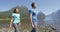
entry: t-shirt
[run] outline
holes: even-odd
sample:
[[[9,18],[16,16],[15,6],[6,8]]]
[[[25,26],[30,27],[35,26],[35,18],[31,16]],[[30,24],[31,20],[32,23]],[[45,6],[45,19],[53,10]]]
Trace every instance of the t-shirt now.
[[[35,11],[36,10],[29,10],[29,14],[32,14],[32,19],[33,21],[37,21],[37,15]]]
[[[13,23],[19,23],[20,21],[20,14],[14,13],[12,13],[13,18],[13,20],[14,18]]]

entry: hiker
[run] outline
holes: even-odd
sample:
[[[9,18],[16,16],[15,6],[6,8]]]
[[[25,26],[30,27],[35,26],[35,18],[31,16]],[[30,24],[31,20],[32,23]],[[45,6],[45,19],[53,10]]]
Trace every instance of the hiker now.
[[[35,10],[36,8],[36,3],[34,1],[31,5],[32,9],[29,10],[30,20],[32,28],[32,31],[30,32],[36,32],[37,30],[37,15],[35,11],[37,10]]]
[[[14,13],[13,11],[11,18],[10,27],[8,28],[11,28],[13,26],[15,30],[14,32],[19,32],[20,20],[20,16],[19,9],[18,8],[14,9]]]

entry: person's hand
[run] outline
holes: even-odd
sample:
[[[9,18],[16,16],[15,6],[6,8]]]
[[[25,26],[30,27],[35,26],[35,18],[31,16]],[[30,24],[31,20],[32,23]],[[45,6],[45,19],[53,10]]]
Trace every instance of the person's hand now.
[[[19,29],[21,27],[19,22],[18,27]]]
[[[21,24],[19,22],[19,28]]]
[[[34,24],[32,24],[32,28],[34,28]]]
[[[10,25],[9,28],[12,29],[12,25]]]

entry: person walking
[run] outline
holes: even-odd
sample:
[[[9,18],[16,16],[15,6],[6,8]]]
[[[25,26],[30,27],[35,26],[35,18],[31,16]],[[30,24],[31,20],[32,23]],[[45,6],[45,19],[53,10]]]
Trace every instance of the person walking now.
[[[36,10],[35,11],[36,7],[36,3],[34,1],[31,5],[32,9],[29,10],[30,20],[32,28],[31,32],[37,32],[37,26],[38,22],[37,17],[37,13],[35,12]]]
[[[15,8],[13,13],[12,14],[12,15],[9,28],[11,28],[13,26],[15,30],[14,32],[19,32],[20,20],[20,16],[19,9],[17,8]]]

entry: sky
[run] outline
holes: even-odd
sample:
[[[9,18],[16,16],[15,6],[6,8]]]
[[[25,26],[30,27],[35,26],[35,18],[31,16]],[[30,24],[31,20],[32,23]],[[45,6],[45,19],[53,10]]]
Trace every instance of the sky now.
[[[7,11],[12,8],[16,6],[20,6],[23,5],[30,9],[31,8],[30,4],[35,1],[37,4],[37,9],[36,7],[37,12],[41,11],[42,12],[46,15],[48,15],[58,10],[59,8],[60,10],[60,0],[0,0],[0,12],[3,11]]]

